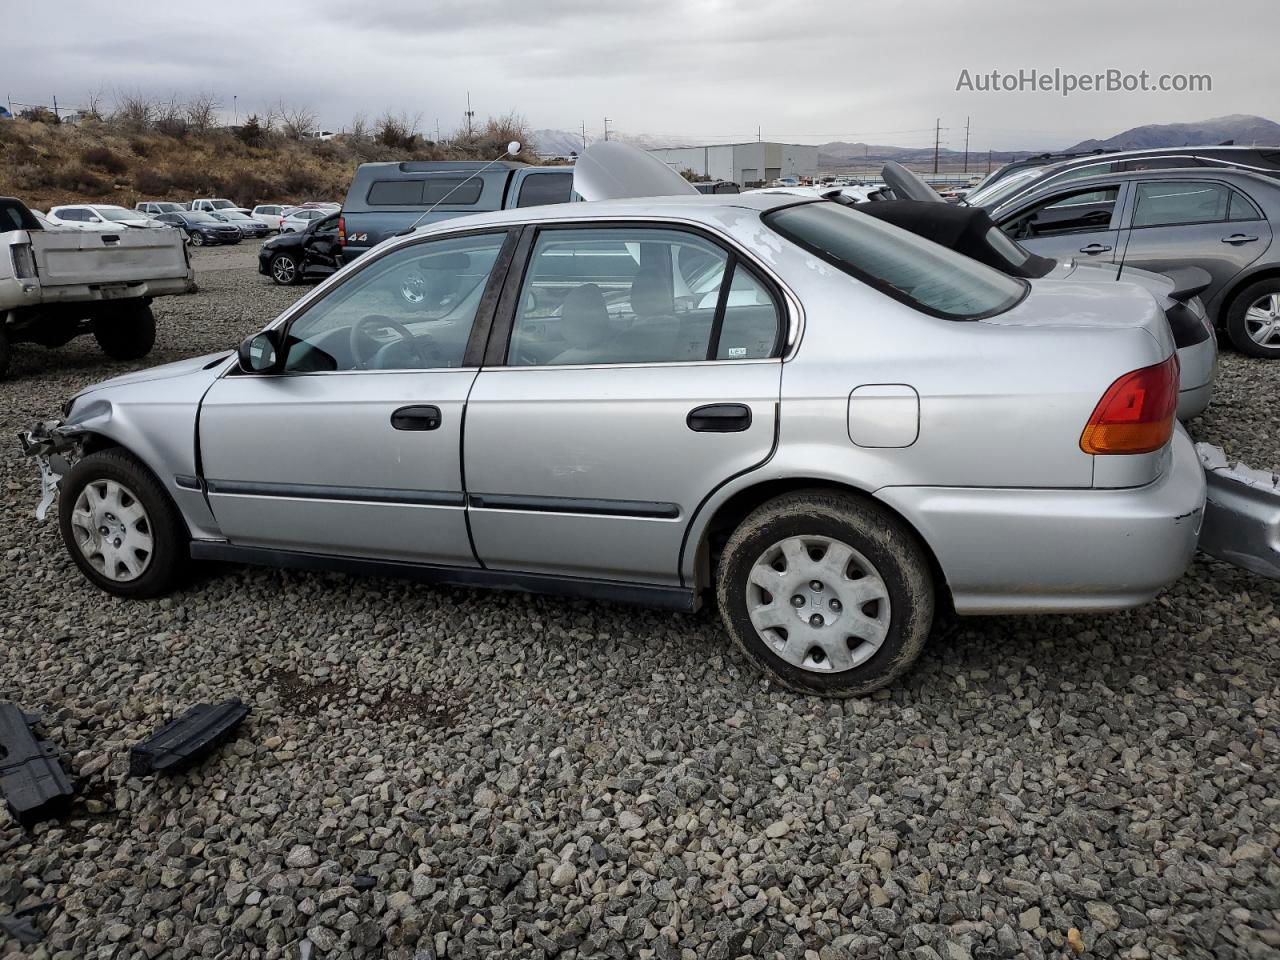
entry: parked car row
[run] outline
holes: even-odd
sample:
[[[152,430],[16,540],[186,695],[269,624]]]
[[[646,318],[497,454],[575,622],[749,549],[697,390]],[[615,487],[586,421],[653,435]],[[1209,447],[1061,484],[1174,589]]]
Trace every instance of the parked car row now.
[[[399,180],[386,168],[355,178],[357,198],[394,197],[396,209],[358,258],[227,354],[195,358],[86,388],[23,436],[41,471],[42,504],[57,500],[64,547],[91,584],[118,597],[155,597],[174,589],[189,558],[402,575],[427,581],[562,593],[692,611],[711,601],[744,654],[793,689],[847,697],[891,683],[920,655],[939,607],[964,615],[1115,610],[1141,605],[1182,574],[1197,546],[1245,569],[1280,577],[1280,490],[1198,451],[1178,421],[1180,346],[1174,307],[1191,304],[1204,277],[1134,279],[1035,256],[978,216],[944,222],[919,204],[883,208],[778,192],[701,197],[663,163],[619,142],[599,142],[579,156],[570,187],[586,204],[527,205],[486,195],[495,182],[509,195],[514,167],[464,193],[490,212],[412,226],[488,170],[471,170],[446,189],[424,168]],[[295,266],[338,254],[350,211],[306,227]],[[268,264],[281,263],[294,238],[280,237]]]

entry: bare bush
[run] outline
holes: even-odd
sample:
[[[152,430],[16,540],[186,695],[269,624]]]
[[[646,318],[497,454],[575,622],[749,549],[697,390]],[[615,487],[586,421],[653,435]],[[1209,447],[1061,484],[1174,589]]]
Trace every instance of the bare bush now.
[[[158,171],[151,169],[143,169],[135,173],[133,184],[136,190],[143,196],[163,197],[173,188],[173,179]]]
[[[262,147],[266,145],[269,136],[268,131],[256,114],[251,114],[245,122],[235,130],[235,136],[246,145],[252,147]]]
[[[285,137],[292,140],[302,140],[316,128],[317,117],[314,111],[307,105],[287,104],[281,102],[275,108],[281,120],[281,130]]]
[[[185,106],[181,101],[179,97],[175,92],[168,99],[157,101],[153,123],[154,128],[159,132],[169,136],[182,137],[188,132],[188,122]]]
[[[518,158],[528,161],[536,160],[531,147],[531,132],[527,119],[514,111],[502,116],[488,118],[484,125],[476,130],[468,137],[464,132],[455,137],[451,144],[454,149],[477,159],[490,159],[505,151],[512,140],[523,145]]]
[[[204,134],[213,128],[216,124],[220,102],[212,93],[202,92],[189,98],[184,106],[185,118],[189,129],[196,134]]]
[[[100,121],[104,119],[103,106],[105,98],[104,90],[100,89],[88,91],[85,98],[84,104],[80,111],[83,119],[87,120]]]
[[[107,147],[99,145],[85,149],[80,156],[81,161],[87,166],[92,167],[112,175],[119,175],[125,173],[128,169],[128,164],[126,160]]]
[[[155,117],[155,102],[139,93],[123,93],[117,92],[115,96],[115,108],[111,116],[112,122],[125,129],[139,132],[148,128]]]
[[[347,135],[348,139],[358,142],[365,142],[369,137],[369,123],[364,113],[360,112],[355,115],[352,119],[350,127],[350,131]]]
[[[398,149],[411,149],[416,145],[418,138],[418,130],[421,120],[421,113],[411,117],[406,113],[393,114],[388,110],[377,120],[375,140],[382,145]]]

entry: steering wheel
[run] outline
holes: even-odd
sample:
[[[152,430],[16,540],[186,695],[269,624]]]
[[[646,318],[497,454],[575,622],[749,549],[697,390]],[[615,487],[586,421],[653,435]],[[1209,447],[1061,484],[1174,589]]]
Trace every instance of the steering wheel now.
[[[367,315],[350,327],[349,347],[354,369],[369,369],[368,363],[378,353],[391,344],[378,345],[373,354],[367,355],[363,353],[365,341],[374,339],[364,331],[368,328],[390,329],[400,338],[395,346],[403,345],[417,362],[418,368],[424,368],[428,366],[419,349],[417,338],[401,323],[384,315]]]

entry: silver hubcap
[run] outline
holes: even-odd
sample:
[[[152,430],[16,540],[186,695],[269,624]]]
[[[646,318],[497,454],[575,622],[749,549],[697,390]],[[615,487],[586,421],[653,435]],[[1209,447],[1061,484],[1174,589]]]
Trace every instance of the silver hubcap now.
[[[286,256],[276,257],[272,265],[273,274],[278,281],[285,282],[291,282],[295,276],[296,268],[292,259]]]
[[[1248,334],[1253,341],[1264,346],[1280,346],[1280,294],[1271,294],[1258,299],[1245,313],[1245,324]]]
[[[825,537],[790,537],[764,550],[750,571],[747,598],[748,614],[760,638],[782,659],[805,670],[822,673],[842,672],[858,666],[872,657],[885,640],[890,624],[891,611],[887,587],[875,567],[861,554],[843,542]]]
[[[115,481],[106,479],[91,482],[82,489],[73,508],[71,524],[77,545],[82,554],[99,573],[116,582],[129,582],[141,577],[148,567],[153,553],[153,538],[147,513],[132,491]]]

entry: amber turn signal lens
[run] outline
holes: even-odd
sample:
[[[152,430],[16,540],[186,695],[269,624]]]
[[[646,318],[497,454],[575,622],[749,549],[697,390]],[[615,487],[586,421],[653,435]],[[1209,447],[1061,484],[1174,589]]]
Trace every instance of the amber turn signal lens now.
[[[1130,372],[1113,382],[1095,408],[1080,438],[1080,448],[1088,454],[1140,454],[1158,450],[1168,443],[1172,434],[1178,395],[1179,368],[1175,354],[1162,363]]]

